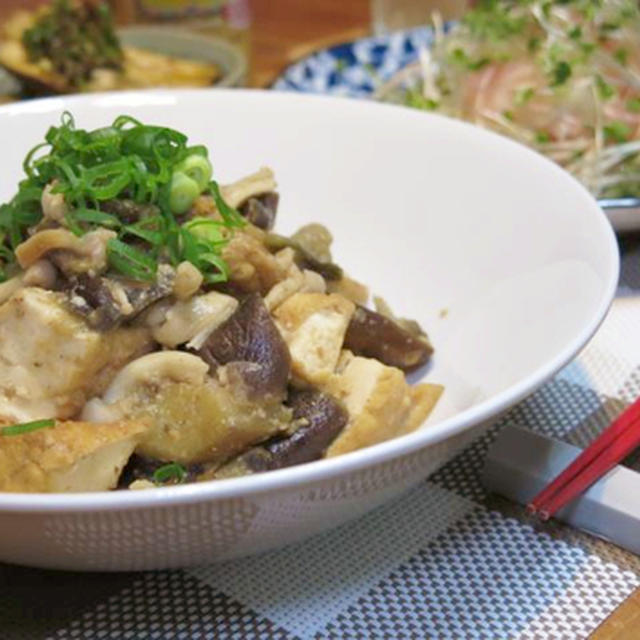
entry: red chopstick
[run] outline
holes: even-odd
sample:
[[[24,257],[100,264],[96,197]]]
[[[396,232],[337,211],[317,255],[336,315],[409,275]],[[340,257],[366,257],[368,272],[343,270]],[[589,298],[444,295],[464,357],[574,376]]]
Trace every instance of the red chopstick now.
[[[640,397],[619,415],[606,430],[526,506],[531,513],[538,513],[542,520],[546,520],[594,483],[620,462],[636,448],[640,446]]]

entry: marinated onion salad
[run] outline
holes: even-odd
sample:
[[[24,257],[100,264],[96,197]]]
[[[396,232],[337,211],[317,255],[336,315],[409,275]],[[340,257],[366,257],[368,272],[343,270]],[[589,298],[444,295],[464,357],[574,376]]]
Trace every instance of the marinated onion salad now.
[[[610,198],[640,195],[640,10],[637,3],[627,0],[482,0],[458,22],[447,26],[437,15],[433,17],[434,39],[432,48],[421,51],[418,62],[398,73],[379,93],[382,97],[424,110],[436,111],[490,128],[535,148],[573,173],[597,196]]]

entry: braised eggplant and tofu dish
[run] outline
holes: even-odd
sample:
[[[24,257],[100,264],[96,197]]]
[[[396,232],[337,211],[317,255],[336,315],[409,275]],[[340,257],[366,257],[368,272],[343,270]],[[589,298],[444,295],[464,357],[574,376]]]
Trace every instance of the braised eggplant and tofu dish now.
[[[266,167],[234,183],[221,185],[215,180],[208,150],[172,128],[145,124],[129,116],[119,116],[110,126],[83,131],[68,112],[24,158],[24,175],[13,198],[0,209],[0,490],[16,492],[69,492],[145,488],[239,476],[281,468],[354,451],[412,431],[424,421],[443,391],[437,384],[408,384],[404,373],[421,368],[434,350],[417,322],[395,317],[381,298],[368,307],[369,289],[349,276],[332,260],[330,231],[320,224],[308,224],[289,237],[274,233],[278,196],[273,172]]]

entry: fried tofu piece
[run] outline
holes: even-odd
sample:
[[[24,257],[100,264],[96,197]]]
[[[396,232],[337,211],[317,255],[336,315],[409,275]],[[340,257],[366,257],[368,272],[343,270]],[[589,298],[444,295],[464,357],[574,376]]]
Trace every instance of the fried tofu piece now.
[[[148,328],[121,328],[107,332],[99,332],[90,328],[81,317],[68,309],[64,302],[64,294],[33,287],[21,289],[0,307],[0,416],[10,421],[21,422],[44,417],[70,418],[80,410],[88,397],[100,393],[119,369],[130,360],[148,351],[153,343]]]
[[[235,232],[228,244],[223,248],[222,257],[227,263],[230,273],[229,282],[243,292],[260,292],[263,296],[277,283],[286,277],[286,271],[271,253],[267,250],[262,241],[248,230]]]
[[[368,287],[345,274],[343,274],[342,278],[336,281],[329,281],[327,284],[327,288],[329,292],[339,294],[343,296],[357,304],[366,305],[369,298],[369,292]]]
[[[116,486],[122,470],[148,425],[141,421],[122,421],[98,424],[86,422],[58,421],[54,427],[41,429],[19,435],[0,435],[0,491],[11,492],[76,492],[109,490]]]
[[[395,367],[389,367],[374,359],[349,355],[344,359],[342,371],[332,377],[325,386],[325,390],[344,402],[350,417],[347,425],[327,450],[326,457],[336,456],[379,443],[412,431],[418,427],[426,418],[442,393],[442,386],[424,383],[412,387],[406,382],[403,372]]]
[[[274,312],[276,322],[289,348],[292,360],[292,373],[305,382],[316,385],[323,385],[334,372],[339,359],[346,331],[355,308],[354,303],[337,294],[309,293],[296,293],[280,305]]]
[[[84,407],[83,418],[98,422],[105,422],[121,419],[143,420],[150,422],[150,427],[138,444],[136,452],[149,458],[186,464],[204,462],[222,463],[251,446],[290,429],[291,411],[278,400],[267,398],[263,401],[251,401],[228,386],[208,375],[209,366],[200,358],[192,354],[178,351],[163,351],[147,355],[127,365],[114,380],[102,398],[93,399]]]
[[[266,295],[264,300],[267,307],[271,312],[297,292],[304,293],[326,293],[326,283],[323,277],[319,274],[308,269],[300,270],[295,264],[291,264],[288,269],[286,278],[273,286]]]
[[[181,344],[187,343],[188,348],[200,348],[207,338],[215,329],[226,321],[236,310],[239,302],[234,298],[216,291],[212,291],[201,295],[194,296],[187,300],[177,300],[167,309],[160,309],[161,321],[154,325],[155,318],[150,315],[148,319],[152,330],[153,337],[162,345],[172,349]]]
[[[163,383],[151,397],[143,398],[139,396],[132,414],[151,419],[152,427],[135,450],[143,456],[166,461],[174,461],[186,464],[202,462],[222,463],[253,445],[286,431],[291,424],[291,411],[279,402],[260,403],[246,401],[237,397],[232,391],[211,381],[199,385],[171,382]]]

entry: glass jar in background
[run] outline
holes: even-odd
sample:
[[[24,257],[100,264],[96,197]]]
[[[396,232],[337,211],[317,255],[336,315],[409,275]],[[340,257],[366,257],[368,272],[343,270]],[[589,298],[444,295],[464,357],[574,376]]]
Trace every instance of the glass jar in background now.
[[[135,24],[152,24],[189,30],[204,35],[221,38],[240,50],[245,60],[249,59],[250,33],[250,17],[249,0],[108,0],[112,6],[117,23],[122,25]]]
[[[471,3],[469,0],[371,0],[371,8],[372,28],[375,35],[382,35],[391,31],[404,29],[430,23],[432,13],[436,11],[446,20],[459,18]]]

